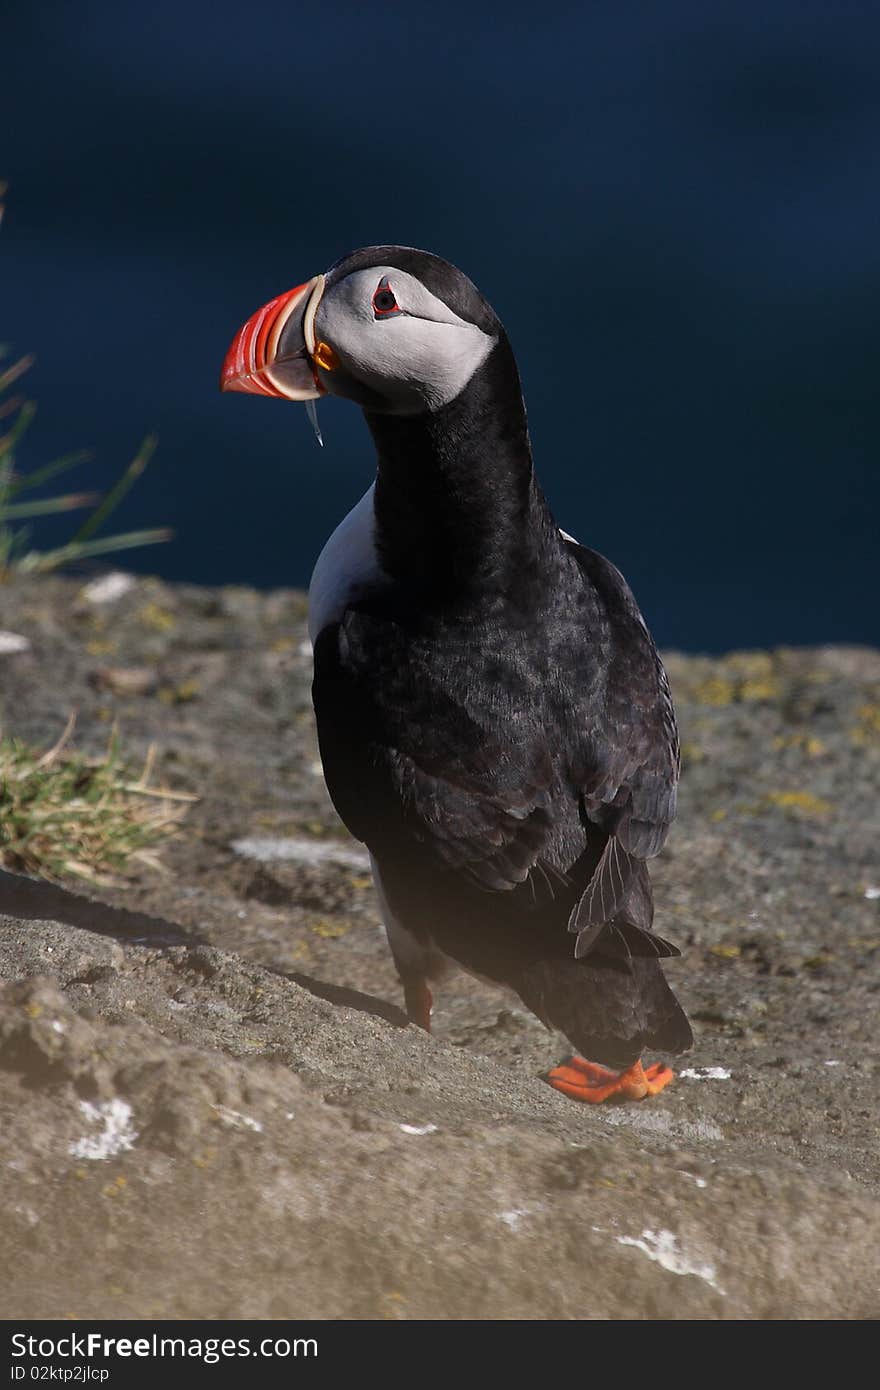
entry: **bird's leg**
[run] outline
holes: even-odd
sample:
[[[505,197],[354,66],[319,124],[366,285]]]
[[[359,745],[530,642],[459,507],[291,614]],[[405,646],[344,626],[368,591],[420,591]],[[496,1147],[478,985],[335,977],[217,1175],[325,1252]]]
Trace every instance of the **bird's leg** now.
[[[554,1068],[546,1077],[550,1085],[573,1099],[597,1104],[611,1097],[616,1101],[640,1100],[658,1093],[674,1079],[674,1072],[663,1063],[655,1063],[644,1069],[640,1059],[623,1072],[618,1073],[574,1055],[569,1061]]]
[[[406,1010],[410,1021],[430,1033],[431,1029],[431,1016],[433,1000],[431,992],[424,977],[413,978],[403,980]]]

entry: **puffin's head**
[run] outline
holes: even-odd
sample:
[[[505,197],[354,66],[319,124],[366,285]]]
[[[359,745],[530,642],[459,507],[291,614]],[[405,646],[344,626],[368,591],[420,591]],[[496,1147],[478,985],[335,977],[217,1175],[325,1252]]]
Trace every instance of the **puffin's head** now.
[[[221,389],[306,401],[327,393],[346,397],[371,412],[409,416],[443,407],[463,390],[504,332],[495,314],[468,278],[453,266],[428,252],[393,246],[379,246],[353,252],[323,273],[270,301],[245,323],[233,340],[222,367]]]

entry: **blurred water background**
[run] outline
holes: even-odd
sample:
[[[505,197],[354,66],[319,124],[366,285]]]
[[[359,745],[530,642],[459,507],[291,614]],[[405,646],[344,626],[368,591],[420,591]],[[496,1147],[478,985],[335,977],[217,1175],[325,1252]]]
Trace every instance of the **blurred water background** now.
[[[38,355],[29,386],[41,409],[19,462],[26,468],[81,445],[95,448],[95,462],[76,485],[109,484],[149,429],[159,433],[159,452],[116,518],[119,526],[173,525],[173,544],[123,556],[125,567],[206,583],[304,584],[323,539],[371,480],[371,447],[357,409],[335,401],[319,408],[326,447],[319,451],[300,407],[217,393],[218,368],[233,332],[255,308],[357,246],[386,240],[430,248],[466,269],[501,314],[519,357],[539,473],[562,526],[613,559],[629,578],[658,639],[667,646],[714,652],[737,646],[878,640],[877,572],[880,321],[880,7],[872,3],[711,3],[691,1],[498,6],[223,0],[1,4],[0,174],[10,185],[0,244],[0,341]],[[63,525],[46,522],[39,540],[62,539]]]

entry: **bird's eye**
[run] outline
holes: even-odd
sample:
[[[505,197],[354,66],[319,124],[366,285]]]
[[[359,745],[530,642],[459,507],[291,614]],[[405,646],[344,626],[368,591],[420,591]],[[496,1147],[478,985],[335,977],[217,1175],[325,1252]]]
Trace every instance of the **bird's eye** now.
[[[389,283],[387,276],[383,276],[373,295],[372,302],[373,311],[376,318],[386,317],[403,312],[397,303],[395,295]]]

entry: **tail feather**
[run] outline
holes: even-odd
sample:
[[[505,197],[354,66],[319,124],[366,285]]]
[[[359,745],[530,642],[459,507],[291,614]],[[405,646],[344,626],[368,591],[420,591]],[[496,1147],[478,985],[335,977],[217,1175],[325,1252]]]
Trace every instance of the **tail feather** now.
[[[629,860],[627,893],[612,917],[585,923],[581,927],[576,926],[584,899],[591,893],[608,851],[607,846],[585,893],[572,912],[569,921],[569,930],[578,932],[574,956],[579,961],[594,952],[604,956],[669,958],[681,955],[678,947],[652,931],[654,913],[653,898],[647,864],[620,851]],[[619,862],[619,855],[615,855],[615,862]]]
[[[636,957],[615,959],[595,953],[584,961],[554,959],[537,962],[525,972],[516,988],[527,1005],[550,1026],[559,1029],[583,1056],[619,1069],[631,1065],[647,1048],[672,1054],[688,1050],[693,1040],[688,1020],[669,985],[656,958]]]
[[[620,918],[599,928],[599,936],[581,948],[582,933],[576,942],[575,957],[581,959],[592,951],[602,955],[634,957],[665,958],[679,957],[681,952],[675,945],[652,931],[645,930]]]
[[[617,915],[627,898],[638,861],[623,848],[613,833],[608,839],[588,885],[573,909],[569,918],[568,930],[573,933],[580,933],[593,927],[601,926]]]

